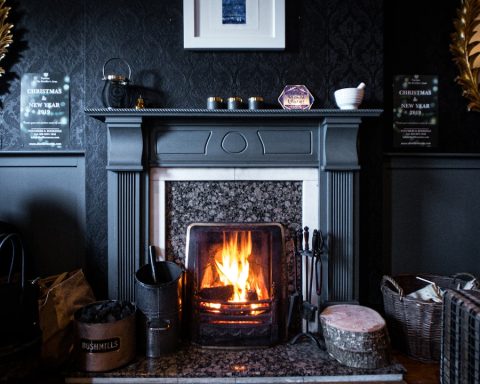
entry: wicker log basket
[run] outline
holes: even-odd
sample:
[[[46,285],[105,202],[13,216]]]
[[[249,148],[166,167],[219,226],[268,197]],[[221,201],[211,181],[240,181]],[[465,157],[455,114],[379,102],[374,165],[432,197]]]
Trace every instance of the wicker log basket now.
[[[403,352],[416,359],[426,361],[439,361],[441,348],[442,314],[442,302],[427,301],[406,297],[407,295],[429,284],[416,278],[420,277],[434,283],[443,289],[462,289],[468,281],[475,280],[475,287],[478,287],[478,282],[475,277],[467,273],[460,273],[450,277],[428,274],[406,275],[399,275],[394,277],[384,276],[381,283],[381,291],[383,296],[385,316],[393,346]]]

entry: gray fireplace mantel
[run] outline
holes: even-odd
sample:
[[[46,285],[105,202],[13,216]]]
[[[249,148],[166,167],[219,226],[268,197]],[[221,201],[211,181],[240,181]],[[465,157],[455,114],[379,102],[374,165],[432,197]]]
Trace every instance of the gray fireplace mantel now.
[[[134,273],[145,260],[149,240],[146,235],[148,226],[148,170],[152,167],[314,167],[319,169],[319,227],[329,240],[329,249],[324,261],[324,286],[322,297],[324,301],[352,301],[358,298],[358,172],[357,136],[362,119],[379,116],[383,110],[373,109],[354,110],[322,109],[303,111],[268,110],[219,110],[215,111],[200,109],[86,109],[88,115],[105,122],[108,133],[108,273],[109,295],[111,299],[134,300]]]

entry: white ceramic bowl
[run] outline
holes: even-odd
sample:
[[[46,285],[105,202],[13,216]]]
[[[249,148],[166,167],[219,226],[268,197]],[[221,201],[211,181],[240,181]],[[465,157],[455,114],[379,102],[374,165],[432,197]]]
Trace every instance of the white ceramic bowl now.
[[[334,92],[334,95],[337,106],[341,109],[346,109],[344,110],[353,109],[357,109],[359,105],[360,105],[362,101],[364,96],[365,90],[360,88],[344,88],[338,90]]]

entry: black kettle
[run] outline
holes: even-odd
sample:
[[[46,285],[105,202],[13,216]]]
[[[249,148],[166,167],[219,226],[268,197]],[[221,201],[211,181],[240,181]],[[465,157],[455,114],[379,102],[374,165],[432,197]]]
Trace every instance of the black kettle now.
[[[131,68],[127,61],[121,58],[111,58],[104,63],[103,70],[103,76],[102,80],[105,82],[102,93],[102,101],[104,106],[108,108],[127,108],[131,107],[129,91],[129,84],[131,80]],[[106,65],[114,61],[121,61],[128,69],[128,75],[124,74],[105,74]]]

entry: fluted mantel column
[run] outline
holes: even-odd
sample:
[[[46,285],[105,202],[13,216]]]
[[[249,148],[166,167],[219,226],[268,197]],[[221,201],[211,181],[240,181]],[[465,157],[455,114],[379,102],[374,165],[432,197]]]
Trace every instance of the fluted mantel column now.
[[[109,298],[134,301],[134,284],[133,277],[135,272],[139,267],[142,246],[141,237],[143,224],[141,211],[142,177],[143,166],[142,162],[143,152],[142,117],[109,117],[105,118],[108,134],[108,154],[107,158],[108,182],[108,288]]]
[[[322,296],[323,304],[334,302],[358,302],[359,248],[359,219],[359,209],[358,198],[359,192],[358,173],[360,166],[358,161],[357,140],[361,118],[354,116],[345,116],[343,117],[326,117],[320,127],[320,150],[321,154],[319,172],[320,195],[319,210],[320,226],[328,235],[328,257],[324,258],[328,275],[324,280]]]

